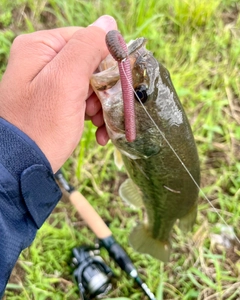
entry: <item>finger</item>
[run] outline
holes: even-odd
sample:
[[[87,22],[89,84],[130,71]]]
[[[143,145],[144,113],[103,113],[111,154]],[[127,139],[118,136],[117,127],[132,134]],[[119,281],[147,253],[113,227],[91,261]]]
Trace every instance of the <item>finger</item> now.
[[[104,125],[103,113],[101,109],[97,114],[92,117],[91,118],[92,122],[95,126],[100,127],[103,125]]]
[[[17,80],[22,80],[22,72],[13,72],[13,70],[20,69],[20,70],[24,68],[24,73],[27,81],[29,81],[39,73],[61,50],[67,43],[69,39],[73,36],[73,34],[81,29],[81,27],[68,27],[64,28],[59,28],[51,30],[43,30],[28,34],[23,34],[18,36],[14,41],[11,48],[7,71],[13,73],[17,77]]]
[[[112,17],[108,16],[103,16],[96,21],[93,25],[86,28],[82,28],[75,32],[69,40],[65,47],[61,50],[55,58],[53,62],[56,66],[66,78],[72,82],[73,75],[77,78],[87,78],[89,81],[92,74],[97,68],[100,63],[107,55],[109,53],[106,45],[105,40],[106,32],[116,28],[116,22]]]
[[[33,33],[23,34],[20,35],[15,38],[11,49],[11,53],[13,53],[15,59],[18,59],[26,57],[26,54],[30,56],[37,54],[38,49],[36,48],[36,44],[42,44],[52,49],[57,53],[63,48],[73,35],[76,32],[83,27],[76,27],[72,27],[56,28],[57,29],[45,30],[37,31]],[[27,57],[29,60],[29,56]]]
[[[94,92],[87,100],[86,103],[86,114],[89,116],[93,116],[97,114],[101,109],[101,104],[98,98]]]
[[[76,85],[80,83],[76,78],[81,78],[82,81],[85,80],[89,82],[91,76],[100,63],[106,56],[108,53],[107,47],[105,43],[105,32],[101,29],[94,26],[89,27],[81,29],[75,33],[63,49],[62,49],[51,63],[51,70],[60,70],[60,75],[64,75],[66,79],[66,86],[70,83],[71,85],[74,81],[71,79],[75,78]],[[79,85],[71,88],[78,89]],[[68,80],[71,82],[67,82]]]
[[[96,137],[98,144],[103,145],[101,146],[105,146],[109,140],[109,138],[105,125],[103,125],[103,126],[97,129],[96,133]]]
[[[62,56],[67,56],[66,63],[60,59],[56,67],[66,66],[70,61],[72,66],[76,57],[78,57],[76,69],[81,63],[81,61],[87,50],[85,48],[86,44],[89,48],[89,43],[92,43],[98,31],[102,32],[102,35],[109,30],[116,28],[116,22],[111,16],[102,16],[97,21],[87,28],[75,27],[58,28],[56,29],[39,31],[29,34],[20,35],[15,39],[11,48],[7,72],[13,69],[20,69],[24,68],[26,80],[32,80],[56,55],[62,51],[69,42],[69,47],[65,50]],[[95,57],[99,51],[101,56],[105,57],[107,50],[102,48],[102,43],[96,48],[96,52],[92,51],[85,58],[84,65],[87,65],[88,60],[91,55]],[[95,31],[87,40],[86,36],[88,35],[88,31]],[[15,75],[21,81],[22,76]],[[81,51],[82,46],[86,51]],[[78,58],[79,52],[83,53]],[[98,40],[102,40],[100,36]],[[83,39],[83,41],[79,41],[79,39]],[[96,40],[96,44],[100,41]],[[72,49],[74,53],[70,53]],[[98,57],[96,57],[96,61],[98,61]],[[80,47],[77,52],[77,47]],[[85,71],[86,67],[82,70]],[[100,52],[98,48],[101,48]]]
[[[37,53],[38,49],[37,50],[36,44],[42,44],[52,49],[57,53],[63,48],[76,32],[84,28],[77,26],[70,26],[72,27],[55,28],[57,29],[45,30],[37,31],[33,33],[26,34],[22,34],[16,37],[11,48],[11,53],[14,52],[14,57],[17,61],[21,57],[29,60],[29,55],[31,56]],[[100,28],[107,33],[110,29],[116,29],[117,27],[115,20],[110,16],[103,16],[98,19],[92,24],[89,26],[95,26]]]

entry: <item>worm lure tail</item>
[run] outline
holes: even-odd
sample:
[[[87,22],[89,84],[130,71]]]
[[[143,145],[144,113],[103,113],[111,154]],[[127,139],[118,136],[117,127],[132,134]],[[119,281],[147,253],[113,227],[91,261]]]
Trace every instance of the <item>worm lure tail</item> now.
[[[133,142],[136,138],[135,112],[134,107],[134,94],[132,89],[133,83],[130,62],[128,58],[128,49],[126,44],[121,34],[117,30],[113,30],[108,32],[106,36],[106,42],[109,52],[118,63],[120,78],[122,89],[124,108],[125,132],[126,138],[128,142]]]

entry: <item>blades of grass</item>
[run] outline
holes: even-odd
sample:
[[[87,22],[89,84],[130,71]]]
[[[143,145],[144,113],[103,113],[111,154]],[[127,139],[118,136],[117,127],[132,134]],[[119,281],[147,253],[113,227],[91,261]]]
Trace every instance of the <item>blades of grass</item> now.
[[[191,27],[202,26],[209,22],[220,3],[220,0],[213,0],[207,1],[209,0],[204,0],[200,1],[196,0],[190,1],[192,0],[185,0],[184,2],[180,0],[174,0],[173,5],[175,16],[176,19],[180,21],[177,22],[181,24],[184,26],[189,26],[190,25]]]
[[[107,298],[104,300],[132,300],[129,298],[121,297],[119,298]]]
[[[130,35],[132,36],[130,37],[134,39],[145,34],[145,29],[149,30],[149,26],[150,24],[154,24],[153,22],[155,22],[159,19],[164,17],[164,14],[157,14],[147,20],[143,22],[143,24],[141,26],[137,27],[137,30],[135,30],[134,34]],[[155,24],[155,25],[156,27],[156,22]],[[128,36],[125,37],[128,38]]]
[[[35,28],[33,23],[27,15],[24,16],[24,17],[27,28],[27,31],[30,33],[35,31]]]
[[[199,283],[191,272],[190,269],[188,272],[188,276],[189,278],[196,287],[199,288],[200,292],[202,290],[203,286]]]
[[[22,290],[23,288],[21,285],[17,284],[10,283],[9,284],[8,283],[6,287],[7,289],[18,290]]]
[[[160,263],[160,273],[159,277],[160,277],[159,283],[156,294],[157,300],[164,300],[164,284],[166,277],[164,270],[164,266],[163,263]]]
[[[195,277],[199,279],[208,286],[212,288],[214,290],[218,289],[217,288],[215,283],[207,276],[202,272],[196,268],[193,267],[188,271],[193,273],[193,277],[195,274]],[[200,285],[201,287],[201,284]]]
[[[185,294],[187,295],[184,295],[182,300],[191,300],[198,299],[199,293],[200,292],[195,290],[195,289],[191,289]]]

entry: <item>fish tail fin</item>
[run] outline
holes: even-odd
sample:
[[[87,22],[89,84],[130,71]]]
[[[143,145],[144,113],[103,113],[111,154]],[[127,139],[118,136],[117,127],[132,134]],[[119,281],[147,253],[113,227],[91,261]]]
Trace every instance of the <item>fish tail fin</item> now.
[[[133,228],[133,229],[130,235],[129,240],[130,244],[135,250],[139,252],[148,254],[164,262],[168,262],[169,260],[170,252],[171,248],[169,242],[167,241],[161,241],[153,238],[147,228],[144,224],[140,224]]]
[[[186,232],[191,231],[196,220],[197,214],[197,204],[195,204],[191,209],[184,217],[179,220],[179,228],[184,232]]]

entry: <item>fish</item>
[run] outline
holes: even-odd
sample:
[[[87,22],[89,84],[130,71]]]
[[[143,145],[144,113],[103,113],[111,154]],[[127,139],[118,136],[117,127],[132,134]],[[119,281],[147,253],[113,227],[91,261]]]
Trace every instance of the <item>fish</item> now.
[[[129,236],[129,244],[138,252],[150,255],[155,258],[164,262],[169,261],[171,252],[171,234],[173,225],[177,222],[180,229],[186,232],[191,230],[196,220],[197,215],[198,197],[200,181],[200,169],[199,158],[196,145],[189,121],[171,80],[169,71],[154,57],[153,53],[146,48],[146,40],[144,36],[128,42],[128,57],[130,61],[133,83],[133,88],[137,96],[134,101],[136,134],[136,139],[131,142],[127,141],[125,134],[123,100],[118,67],[116,61],[109,55],[100,63],[98,70],[92,75],[91,85],[101,102],[105,122],[109,137],[117,149],[121,154],[128,178],[119,188],[119,194],[122,199],[135,206],[143,209],[144,213],[143,220],[138,221]]]

